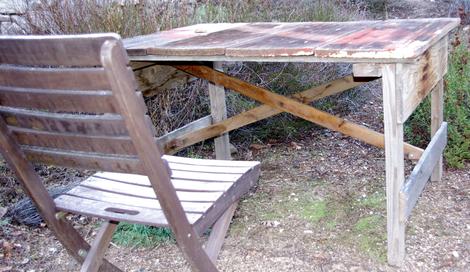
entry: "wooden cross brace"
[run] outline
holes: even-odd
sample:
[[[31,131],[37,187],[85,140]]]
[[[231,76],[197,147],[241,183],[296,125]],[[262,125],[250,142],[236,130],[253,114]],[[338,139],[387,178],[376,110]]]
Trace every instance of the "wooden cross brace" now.
[[[173,67],[199,78],[205,79],[217,85],[233,90],[264,104],[260,106],[204,128],[181,135],[172,139],[167,137],[159,143],[163,145],[165,153],[173,153],[185,147],[193,144],[222,134],[245,125],[264,119],[282,112],[287,112],[304,119],[319,125],[355,138],[377,147],[384,148],[384,135],[368,128],[354,123],[307,105],[308,103],[330,95],[336,94],[362,84],[353,80],[352,76],[348,76],[314,88],[295,94],[291,98],[283,96],[233,77],[229,76],[210,67],[202,65],[192,65],[174,64]],[[421,156],[424,150],[405,142],[403,149],[409,159],[418,160]]]

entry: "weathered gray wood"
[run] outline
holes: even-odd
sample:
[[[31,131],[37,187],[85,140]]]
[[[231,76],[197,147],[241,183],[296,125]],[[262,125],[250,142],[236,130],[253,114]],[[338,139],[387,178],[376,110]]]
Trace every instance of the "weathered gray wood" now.
[[[401,190],[400,197],[403,204],[405,218],[408,218],[412,211],[416,203],[432,173],[433,170],[437,165],[441,157],[447,142],[447,123],[443,121],[439,130],[435,133],[428,146],[425,150],[422,156],[414,168],[411,174]]]
[[[117,113],[111,91],[67,91],[57,90],[29,89],[6,87],[0,86],[0,99],[2,102],[2,106],[32,109],[45,110],[53,112],[59,112],[63,111],[70,112],[107,113]]]
[[[12,126],[10,129],[16,140],[20,145],[37,146],[39,147],[54,148],[65,150],[88,152],[107,154],[130,155],[136,155],[136,152],[130,137],[126,136],[90,136],[79,134],[59,133],[14,127]]]
[[[58,65],[73,66],[101,66],[100,55],[100,49],[104,41],[112,39],[117,40],[121,38],[117,35],[112,33],[106,34],[94,34],[59,36],[3,36],[0,46],[0,63],[23,65],[52,66]]]
[[[135,81],[132,75],[128,73],[125,67],[129,62],[127,55],[122,46],[122,43],[117,41],[106,41],[102,47],[102,63],[106,70],[109,79],[111,83],[113,92],[120,108],[130,135],[135,145],[136,150],[143,163],[143,167],[149,179],[160,202],[165,218],[168,222],[183,253],[193,269],[197,271],[206,272],[216,272],[217,268],[204,251],[197,233],[189,221],[175,191],[170,179],[170,170],[161,158],[161,155],[152,135],[152,131],[145,120],[145,109],[141,107],[144,102],[136,96],[128,95],[136,90],[133,87]]]
[[[108,82],[103,68],[35,68],[20,66],[4,65],[0,65],[0,85],[5,87],[12,86],[20,88],[45,89],[70,90],[110,90],[110,86]]]
[[[216,85],[212,83],[209,83],[209,93],[211,109],[211,114],[213,122],[219,122],[227,118],[227,113],[225,99],[225,88],[222,86]],[[215,151],[216,155],[216,159],[231,160],[229,137],[228,133],[225,133],[220,136],[214,139]],[[219,71],[223,71],[223,63],[219,62],[213,62],[214,69]]]
[[[112,239],[113,235],[118,223],[116,222],[104,222],[95,238],[95,240],[92,245],[81,267],[80,272],[97,272],[103,261],[104,256],[107,248]]]
[[[45,188],[40,178],[30,163],[25,159],[18,145],[11,136],[7,126],[3,119],[0,119],[0,151],[3,157],[16,175],[23,189],[34,202],[41,216],[60,242],[62,243],[69,253],[79,262],[83,262],[83,258],[79,253],[80,250],[88,250],[89,246],[86,242],[67,220],[55,218],[56,207],[53,200]],[[100,271],[122,271],[105,260]]]
[[[212,116],[205,116],[186,125],[160,137],[158,137],[158,141],[157,139],[159,145],[163,146],[167,143],[182,136],[183,135],[197,130],[208,126],[212,124]]]
[[[405,254],[405,221],[402,207],[403,203],[400,202],[400,191],[404,182],[404,165],[403,138],[403,124],[400,118],[403,110],[401,90],[398,86],[397,81],[400,78],[396,76],[396,64],[386,64],[382,66],[383,89],[384,121],[385,147],[386,188],[387,204],[387,253],[388,263],[395,266],[402,266]]]
[[[446,36],[423,53],[415,64],[397,64],[397,73],[401,79],[397,82],[402,90],[403,102],[403,114],[401,118],[402,122],[405,122],[421,102],[444,76],[447,71],[448,40]]]
[[[442,78],[437,84],[431,94],[431,136],[434,136],[437,132],[441,125],[444,120],[444,83]],[[443,158],[441,154],[431,176],[431,181],[441,181],[442,177],[443,169]]]
[[[167,219],[162,210],[155,208],[144,208],[120,203],[106,202],[102,200],[95,200],[73,196],[71,195],[65,194],[58,197],[54,200],[58,209],[67,212],[111,220],[120,221],[138,224],[143,224],[155,226],[169,226]],[[203,215],[200,213],[189,213],[184,215],[191,224],[193,224]]]
[[[355,63],[357,64],[353,64],[353,73],[354,77],[381,77],[381,66],[380,64],[370,63]]]
[[[142,165],[138,158],[135,156],[100,154],[101,153],[78,152],[67,150],[61,150],[46,148],[23,146],[21,147],[27,159],[33,162],[68,167],[83,169],[88,169],[127,173],[143,174],[144,172]]]
[[[42,131],[66,133],[96,136],[128,136],[127,129],[121,116],[116,114],[91,115],[79,114],[55,113],[45,112],[30,110],[0,106],[0,114],[8,125],[18,127]]]

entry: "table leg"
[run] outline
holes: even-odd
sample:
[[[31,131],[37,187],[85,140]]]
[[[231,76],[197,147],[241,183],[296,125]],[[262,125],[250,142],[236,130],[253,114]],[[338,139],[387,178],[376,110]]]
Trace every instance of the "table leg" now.
[[[402,212],[404,203],[400,203],[399,194],[404,182],[404,165],[403,138],[403,123],[401,119],[402,107],[402,91],[396,79],[396,64],[385,64],[382,69],[383,83],[384,130],[385,138],[385,147],[386,185],[387,207],[387,251],[388,263],[391,265],[399,266],[403,263],[405,251],[405,217]]]
[[[225,89],[223,86],[215,85],[209,82],[209,95],[210,99],[211,115],[214,123],[227,119],[227,115],[225,99]],[[229,137],[228,133],[225,133],[220,136],[214,139],[216,159],[231,160]],[[223,71],[222,62],[214,62],[214,69],[221,71]]]
[[[431,94],[431,139],[440,127],[443,121],[443,99],[444,89],[443,78],[437,84]],[[442,154],[439,160],[436,165],[431,176],[431,181],[440,181],[442,177],[442,166],[443,168]]]
[[[223,244],[224,239],[238,203],[239,202],[234,202],[215,223],[212,228],[212,230],[205,248],[210,259],[215,263],[218,255]],[[219,122],[227,118],[227,115],[225,99],[225,87],[209,83],[209,93],[211,105],[211,113],[214,123]],[[229,137],[228,133],[225,133],[214,139],[216,159],[231,160]],[[223,71],[222,66],[222,62],[214,62],[214,69],[221,71]]]

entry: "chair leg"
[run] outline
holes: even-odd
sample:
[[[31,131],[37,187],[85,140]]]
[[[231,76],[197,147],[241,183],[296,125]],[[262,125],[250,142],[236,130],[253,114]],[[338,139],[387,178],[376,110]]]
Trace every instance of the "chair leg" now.
[[[211,260],[215,263],[218,255],[221,249],[232,218],[239,202],[235,202],[225,211],[219,219],[215,222],[208,240],[205,246],[205,250]]]
[[[105,253],[111,240],[118,223],[116,222],[105,222],[100,229],[89,251],[86,256],[85,260],[82,265],[80,272],[97,272],[102,264]]]

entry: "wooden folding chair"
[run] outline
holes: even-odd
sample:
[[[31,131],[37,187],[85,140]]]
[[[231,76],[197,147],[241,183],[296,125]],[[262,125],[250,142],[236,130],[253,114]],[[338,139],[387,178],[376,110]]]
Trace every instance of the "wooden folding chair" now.
[[[218,243],[205,249],[200,239],[202,234],[222,217],[225,221],[234,203],[253,186],[259,176],[259,162],[247,162],[193,159],[170,156],[163,156],[157,144],[141,93],[136,91],[137,86],[119,36],[114,34],[54,36],[0,36],[0,145],[1,153],[15,173],[25,192],[31,197],[48,226],[72,256],[82,264],[82,271],[121,271],[103,257],[119,221],[157,226],[170,226],[178,244],[192,268],[197,271],[217,271],[215,260],[225,233],[216,232]],[[78,168],[92,169],[99,171],[76,187],[55,199],[50,198],[31,162]],[[64,213],[74,213],[106,219],[91,247],[85,241],[65,218]]]

